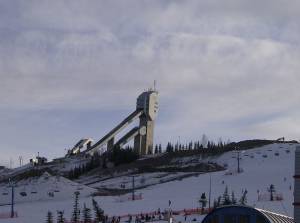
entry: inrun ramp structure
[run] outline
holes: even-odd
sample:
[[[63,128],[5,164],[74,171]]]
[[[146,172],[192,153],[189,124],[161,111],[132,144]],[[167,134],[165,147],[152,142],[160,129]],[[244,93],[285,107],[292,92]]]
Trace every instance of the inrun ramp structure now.
[[[155,90],[149,89],[138,96],[136,104],[136,109],[134,111],[103,137],[89,148],[85,152],[92,154],[97,151],[106,146],[107,150],[112,150],[116,145],[121,147],[129,142],[129,141],[134,140],[134,150],[140,155],[144,155],[149,154],[153,152],[154,122],[157,116],[158,110],[158,92]],[[139,126],[135,127],[128,132],[115,143],[115,136],[137,119],[139,119]]]

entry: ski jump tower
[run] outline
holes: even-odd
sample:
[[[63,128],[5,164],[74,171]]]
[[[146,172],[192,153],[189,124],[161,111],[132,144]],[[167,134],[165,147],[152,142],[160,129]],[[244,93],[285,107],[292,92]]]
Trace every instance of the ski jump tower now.
[[[134,140],[134,150],[140,155],[145,155],[153,152],[154,123],[158,112],[158,92],[155,90],[149,89],[138,96],[136,106],[136,110],[127,117],[101,139],[85,151],[92,154],[102,148],[106,145],[108,151],[113,149],[115,146],[121,147],[126,144],[131,140]],[[115,143],[115,137],[120,131],[124,129],[136,119],[139,119],[139,126],[135,127],[128,132]]]

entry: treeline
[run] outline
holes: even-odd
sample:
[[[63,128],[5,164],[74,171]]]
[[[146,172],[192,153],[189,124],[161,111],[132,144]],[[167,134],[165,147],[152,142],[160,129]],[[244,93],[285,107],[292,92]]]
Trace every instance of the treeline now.
[[[179,143],[173,144],[170,142],[168,142],[166,148],[166,152],[175,152],[189,150],[221,150],[231,148],[232,148],[232,143],[225,144],[227,143],[221,141],[217,143],[216,143],[212,141],[209,141],[205,144],[199,142],[201,141],[197,141],[195,142],[192,141],[186,144],[181,144]]]
[[[69,179],[76,179],[80,177],[81,175],[90,171],[101,166],[101,164],[103,168],[107,168],[105,167],[106,163],[105,158],[98,153],[95,153],[95,154],[91,156],[89,161],[84,164],[77,166],[69,171],[68,176]]]
[[[123,149],[119,147],[115,147],[112,151],[108,151],[102,154],[96,153],[90,157],[90,160],[84,164],[78,166],[69,171],[68,176],[69,179],[76,179],[80,177],[82,175],[96,168],[101,167],[104,169],[108,168],[107,167],[107,162],[113,163],[114,167],[119,165],[133,162],[139,158],[139,155],[134,151],[132,147],[127,147]]]
[[[209,141],[206,137],[203,137],[201,141],[189,141],[191,142],[185,144],[168,142],[165,151],[169,153],[179,152],[184,151],[198,151],[202,153],[206,153],[210,154],[213,153],[224,152],[234,150],[245,150],[257,147],[259,147],[263,146],[277,142],[278,141],[270,140],[262,140],[258,139],[250,140],[246,140],[238,142],[230,142],[230,140],[229,139],[226,143],[220,139],[217,143],[213,141]]]
[[[261,140],[257,139],[253,140],[248,140],[237,142],[231,142],[228,139],[226,143],[220,138],[217,143],[209,140],[204,134],[201,140],[196,141],[192,141],[184,144],[179,142],[175,143],[168,142],[164,149],[161,144],[156,144],[152,153],[157,154],[166,152],[175,156],[179,155],[204,154],[209,155],[221,153],[234,150],[244,150],[262,146],[270,144],[276,142],[271,140]],[[108,162],[116,166],[133,162],[139,158],[139,156],[132,147],[128,146],[124,148],[116,147],[116,146],[110,151],[108,151],[100,155],[101,154],[96,153],[91,157],[89,161],[84,164],[80,165],[69,171],[68,177],[71,179],[76,179],[80,176],[96,168],[101,167],[106,170]]]
[[[84,205],[84,209],[80,210],[79,203],[79,196],[80,194],[77,190],[74,194],[75,196],[71,220],[72,223],[82,223],[80,222],[87,223],[104,223],[108,222],[108,216],[104,215],[104,211],[100,207],[98,203],[93,199],[92,200],[93,209],[94,213],[94,217],[92,217],[92,209],[88,208],[85,203]],[[60,223],[71,222],[66,219],[64,215],[64,211],[57,211],[57,219],[58,220],[54,221],[54,217],[52,212],[48,211],[46,218],[46,223],[53,223],[55,222]]]
[[[114,147],[112,151],[104,155],[108,156],[108,160],[113,163],[116,166],[123,164],[129,163],[133,162],[139,158],[139,154],[136,153],[132,147],[128,146],[124,148],[125,149],[118,147]]]

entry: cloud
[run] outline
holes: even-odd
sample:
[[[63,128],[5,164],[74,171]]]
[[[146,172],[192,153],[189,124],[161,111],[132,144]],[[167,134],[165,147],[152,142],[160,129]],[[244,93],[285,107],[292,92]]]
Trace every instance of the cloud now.
[[[206,133],[212,138],[231,138],[236,140],[260,136],[274,138],[285,135],[289,138],[298,138],[296,127],[300,122],[295,113],[299,108],[298,100],[300,57],[299,38],[300,30],[298,22],[300,5],[297,1],[290,1],[288,5],[283,1],[252,1],[244,2],[231,0],[224,3],[215,0],[186,2],[178,1],[92,1],[87,2],[73,1],[29,1],[25,3],[6,1],[0,2],[0,108],[6,118],[8,113],[19,114],[9,118],[10,123],[5,123],[4,130],[8,125],[21,129],[29,129],[32,133],[27,137],[21,136],[29,151],[36,151],[43,144],[55,149],[52,153],[61,154],[60,148],[66,147],[67,143],[85,132],[98,137],[112,126],[134,108],[137,95],[157,80],[160,93],[160,113],[156,130],[156,139],[163,142],[178,138],[179,133],[182,139],[195,139]],[[66,126],[59,134],[66,140],[53,143],[50,136],[57,137],[54,126],[47,128],[58,117]],[[109,120],[98,131],[96,125],[91,127],[95,112]],[[14,137],[12,130],[0,145],[1,150],[9,145]],[[38,131],[42,139],[38,147],[31,139]],[[37,130],[30,128],[30,123],[38,120],[43,127]],[[24,118],[31,116],[28,122],[19,122]],[[89,118],[77,114],[92,114]],[[18,153],[19,144],[14,150]]]

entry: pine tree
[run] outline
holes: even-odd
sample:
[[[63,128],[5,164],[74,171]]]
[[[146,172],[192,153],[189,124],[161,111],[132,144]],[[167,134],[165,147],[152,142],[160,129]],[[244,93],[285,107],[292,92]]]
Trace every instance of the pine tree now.
[[[231,202],[232,204],[236,204],[237,202],[235,196],[234,191],[232,191],[231,198]]]
[[[91,213],[91,209],[86,207],[86,204],[84,204],[83,214],[82,219],[83,217],[83,223],[91,223],[92,221]]]
[[[221,201],[222,197],[220,195],[217,200],[217,207],[221,206]]]
[[[199,202],[201,205],[201,210],[203,213],[204,207],[206,207],[207,201],[207,200],[205,192],[204,194],[203,192],[200,198]]]
[[[172,148],[171,147],[170,141],[169,143],[168,141],[166,148],[166,152],[169,153],[170,153]]]
[[[243,193],[242,197],[241,197],[239,202],[240,202],[241,205],[245,205],[247,202],[247,195],[246,197],[247,193],[247,191],[246,189]]]
[[[96,219],[95,218],[96,222],[103,222],[104,220],[104,212],[99,206],[97,202],[93,199],[92,200],[93,208],[95,213]]]
[[[159,145],[159,149],[158,147],[159,153],[162,153],[162,147],[160,143]]]
[[[226,185],[225,190],[223,194],[222,201],[222,205],[230,205],[231,203],[231,202],[228,191],[228,187]]]
[[[47,216],[46,223],[53,223],[53,217],[52,212],[48,211]]]
[[[77,191],[74,193],[75,197],[73,208],[72,216],[71,220],[72,218],[72,223],[78,223],[80,220],[80,216],[79,201],[79,194],[81,194]]]
[[[270,201],[273,201],[274,199],[274,194],[276,190],[275,191],[275,187],[272,183],[269,188],[270,196]]]
[[[102,161],[102,168],[105,169],[107,168],[107,161],[105,156],[103,156]]]
[[[57,211],[57,223],[64,223],[65,222],[64,215],[64,211]]]

